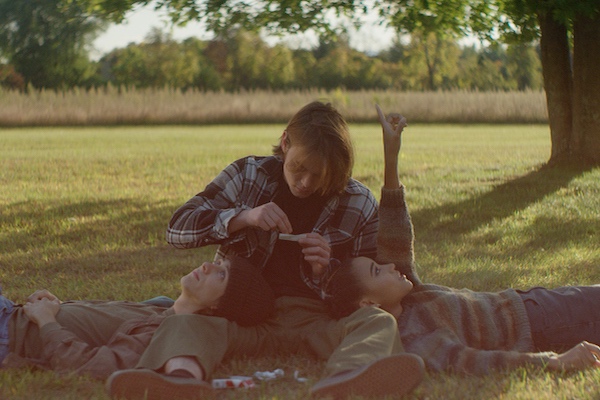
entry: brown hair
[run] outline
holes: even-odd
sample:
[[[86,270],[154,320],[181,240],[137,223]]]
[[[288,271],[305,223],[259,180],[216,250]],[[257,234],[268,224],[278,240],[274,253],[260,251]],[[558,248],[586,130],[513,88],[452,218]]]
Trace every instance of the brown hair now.
[[[349,315],[360,308],[360,300],[362,295],[365,291],[364,287],[357,276],[353,272],[351,264],[353,257],[348,257],[342,261],[340,265],[332,274],[323,289],[325,302],[329,313],[332,318],[338,319]]]
[[[248,259],[233,254],[229,254],[224,257],[230,260],[229,279],[223,296],[219,300],[214,315],[226,318],[242,326],[248,326],[260,324],[270,318],[275,313],[275,297],[271,288],[263,276],[261,269],[253,265]]]
[[[347,123],[341,115],[331,104],[316,101],[306,105],[291,118],[286,128],[288,144],[292,146],[297,144],[305,149],[307,154],[317,154],[323,163],[324,169],[319,187],[320,194],[325,196],[342,193],[351,177],[354,160],[354,151]],[[280,143],[273,147],[273,154],[283,158],[284,153]]]

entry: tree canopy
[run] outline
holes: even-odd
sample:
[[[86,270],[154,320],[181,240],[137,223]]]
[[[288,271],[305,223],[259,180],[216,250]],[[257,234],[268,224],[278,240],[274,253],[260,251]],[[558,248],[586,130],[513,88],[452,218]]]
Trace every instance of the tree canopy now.
[[[95,73],[88,59],[87,49],[96,32],[102,28],[102,21],[90,15],[83,5],[61,0],[32,0],[24,1],[0,0],[0,54],[4,55],[24,78],[26,82],[38,87],[59,88],[85,84],[86,80]]]
[[[325,33],[334,31],[326,17],[332,13],[356,19],[355,15],[369,11],[377,11],[383,20],[398,31],[420,35],[426,41],[441,43],[444,35],[461,36],[472,33],[489,40],[522,41],[527,42],[539,37],[541,44],[541,59],[548,105],[552,147],[549,163],[571,163],[600,165],[600,114],[597,110],[600,99],[600,75],[596,71],[600,55],[600,3],[596,0],[582,0],[575,2],[563,0],[380,0],[375,2],[344,0],[332,1],[324,0],[261,0],[250,2],[235,0],[206,1],[194,0],[157,0],[156,7],[165,7],[176,22],[193,19],[205,22],[210,29],[218,33],[236,27],[274,31],[300,32],[310,29]],[[71,0],[87,4],[120,19],[135,4],[147,4],[148,0]],[[435,64],[435,52],[426,62],[430,70]]]
[[[552,145],[551,163],[564,161],[600,165],[600,75],[595,71],[600,59],[600,2],[596,0],[389,0],[258,0],[250,2],[235,0],[32,0],[24,1],[0,0],[0,54],[10,52],[19,71],[37,67],[50,59],[51,65],[66,65],[57,58],[70,57],[74,66],[82,48],[82,33],[93,31],[95,19],[121,21],[134,6],[151,4],[166,9],[176,24],[197,19],[219,35],[235,30],[297,33],[312,29],[325,38],[338,28],[330,23],[331,15],[343,15],[358,23],[358,16],[368,12],[378,12],[382,22],[390,25],[399,33],[409,33],[419,39],[425,52],[424,66],[429,72],[429,86],[435,86],[435,69],[450,67],[439,62],[440,54],[451,54],[452,49],[444,46],[445,38],[473,34],[490,41],[527,42],[540,38],[541,60],[548,105]],[[259,79],[257,67],[262,61],[244,57],[229,60],[246,69],[252,63],[251,79]],[[68,72],[48,67],[41,72],[75,76],[86,68],[73,66]],[[24,74],[27,80],[40,82],[46,78],[34,70]],[[290,58],[285,52],[271,54],[273,64]],[[341,53],[337,56],[343,61],[346,54]],[[41,35],[26,34],[28,30]],[[79,29],[79,36],[71,34]]]

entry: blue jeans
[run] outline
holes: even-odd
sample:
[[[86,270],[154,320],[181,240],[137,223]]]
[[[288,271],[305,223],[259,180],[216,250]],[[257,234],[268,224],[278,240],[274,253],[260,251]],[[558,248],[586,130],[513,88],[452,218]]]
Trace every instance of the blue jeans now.
[[[13,303],[9,300],[0,294],[0,368],[2,362],[8,353],[9,351],[9,340],[8,333],[9,335],[8,327],[10,316],[13,310]]]
[[[143,301],[141,303],[150,305],[155,306],[167,308],[172,307],[174,303],[174,300],[166,296],[159,296]]]
[[[547,289],[539,287],[533,288],[527,291],[519,291],[525,305],[530,322],[534,344],[538,351],[549,351],[562,352],[576,345],[585,340],[600,345],[600,285],[592,286],[578,286],[562,287],[555,289]]]

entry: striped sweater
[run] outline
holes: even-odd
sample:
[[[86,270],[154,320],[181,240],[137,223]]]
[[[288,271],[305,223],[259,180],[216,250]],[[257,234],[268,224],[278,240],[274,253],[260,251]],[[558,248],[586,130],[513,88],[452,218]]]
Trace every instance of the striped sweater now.
[[[402,301],[403,311],[398,318],[399,329],[405,351],[417,354],[422,357],[428,369],[435,371],[451,371],[481,375],[497,369],[512,368],[528,364],[543,365],[553,353],[534,353],[531,330],[523,301],[515,290],[509,289],[496,293],[475,292],[467,289],[462,290],[431,284],[420,284]],[[408,237],[405,230],[399,228],[408,217],[404,197],[404,188],[398,190],[383,190],[379,209],[380,221],[378,243],[378,255],[385,255],[385,260],[395,260],[396,265],[414,265],[412,250],[412,237]]]

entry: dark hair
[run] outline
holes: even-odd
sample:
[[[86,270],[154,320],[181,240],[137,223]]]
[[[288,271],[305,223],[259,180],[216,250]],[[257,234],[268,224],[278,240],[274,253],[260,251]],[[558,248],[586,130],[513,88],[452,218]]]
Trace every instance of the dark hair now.
[[[325,295],[324,296],[328,312],[332,318],[337,319],[342,318],[349,315],[360,308],[360,298],[365,289],[361,282],[353,272],[351,266],[352,258],[348,257],[342,261],[339,267],[331,275],[324,288]]]
[[[331,104],[315,101],[306,105],[291,118],[286,128],[288,144],[292,146],[296,144],[305,148],[308,154],[317,156],[323,161],[324,169],[320,184],[320,194],[326,196],[341,193],[346,187],[351,175],[354,162],[354,151],[347,123],[341,115]],[[281,157],[285,156],[280,142],[273,147],[273,154]]]
[[[223,317],[235,322],[242,326],[247,326],[259,324],[265,321],[273,315],[275,310],[275,297],[271,288],[262,275],[261,269],[253,265],[248,259],[238,256],[229,254],[224,257],[230,260],[229,277],[225,292],[218,302],[214,315]]]

